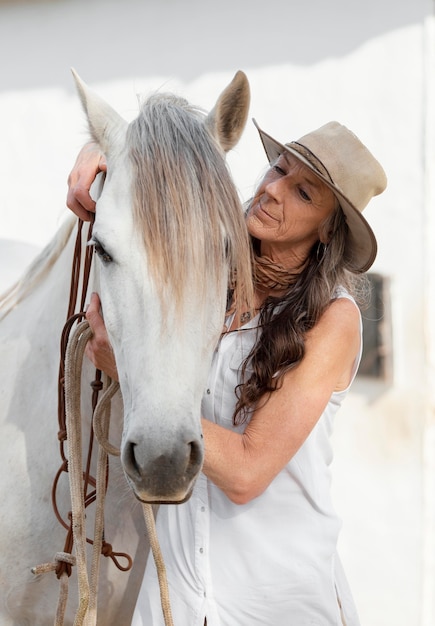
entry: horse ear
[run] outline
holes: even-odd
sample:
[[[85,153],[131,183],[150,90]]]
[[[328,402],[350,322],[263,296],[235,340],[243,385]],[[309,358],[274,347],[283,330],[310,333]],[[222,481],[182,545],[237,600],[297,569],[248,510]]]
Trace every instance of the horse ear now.
[[[212,134],[226,153],[230,150],[238,143],[247,121],[250,102],[250,89],[248,80],[246,76],[242,71],[238,71],[231,82],[225,89],[219,97],[214,107],[206,119],[206,124]]]
[[[128,125],[126,121],[108,104],[85,84],[74,69],[72,68],[72,72],[83,108],[88,120],[89,128],[92,137],[100,146],[103,152],[108,152],[120,136],[125,135],[125,130]]]

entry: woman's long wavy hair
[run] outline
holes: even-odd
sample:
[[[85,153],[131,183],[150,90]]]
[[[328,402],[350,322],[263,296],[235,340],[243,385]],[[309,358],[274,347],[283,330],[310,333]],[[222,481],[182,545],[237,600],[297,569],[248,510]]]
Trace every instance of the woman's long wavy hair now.
[[[259,316],[259,325],[261,329],[258,340],[242,366],[241,375],[242,383],[236,388],[237,402],[233,418],[235,424],[244,423],[260,401],[265,403],[269,396],[282,385],[284,375],[301,361],[305,353],[305,337],[307,332],[313,328],[325,310],[337,296],[337,288],[344,287],[360,305],[365,305],[369,294],[367,278],[361,274],[355,274],[347,269],[345,246],[348,229],[342,209],[338,206],[322,226],[319,235],[319,241],[315,243],[299,271],[289,276],[289,286],[286,292],[278,297],[268,297],[262,305]],[[252,239],[254,256],[260,254],[260,240]],[[253,373],[247,378],[247,364]],[[322,244],[320,239],[329,241],[327,245]]]

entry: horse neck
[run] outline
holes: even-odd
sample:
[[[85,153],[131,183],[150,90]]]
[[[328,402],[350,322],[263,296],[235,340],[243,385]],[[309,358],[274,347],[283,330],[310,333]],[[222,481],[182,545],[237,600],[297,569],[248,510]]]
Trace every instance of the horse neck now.
[[[68,303],[68,296],[67,291],[74,268],[73,263],[74,251],[77,247],[77,220],[73,218],[65,221],[45,248],[38,254],[18,281],[0,297],[0,321],[6,318],[16,310],[18,315],[23,309],[28,309],[30,302],[40,301],[40,306],[35,310],[44,312],[48,307],[51,311],[55,303],[59,302],[59,308],[66,307]],[[82,227],[80,251],[80,260],[76,261],[76,268],[82,268],[86,252],[87,229]],[[83,281],[82,276],[79,275],[78,293],[81,293]],[[76,306],[82,303],[77,299]]]

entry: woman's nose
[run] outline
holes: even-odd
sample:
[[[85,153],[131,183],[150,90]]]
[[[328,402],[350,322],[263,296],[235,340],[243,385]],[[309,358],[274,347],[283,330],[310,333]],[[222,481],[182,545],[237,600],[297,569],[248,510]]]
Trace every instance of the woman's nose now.
[[[279,177],[272,180],[268,181],[265,187],[265,192],[266,190],[267,195],[276,200],[282,200],[285,193],[286,186],[286,182],[283,177]]]

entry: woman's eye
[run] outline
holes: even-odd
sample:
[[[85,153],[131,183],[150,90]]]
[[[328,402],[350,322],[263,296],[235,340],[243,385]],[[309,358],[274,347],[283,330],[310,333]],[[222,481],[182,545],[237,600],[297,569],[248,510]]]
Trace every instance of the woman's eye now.
[[[277,173],[282,176],[285,176],[286,172],[280,167],[278,165],[274,165],[272,169]]]
[[[307,202],[311,202],[311,198],[303,188],[299,188],[299,193],[302,199]]]

